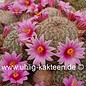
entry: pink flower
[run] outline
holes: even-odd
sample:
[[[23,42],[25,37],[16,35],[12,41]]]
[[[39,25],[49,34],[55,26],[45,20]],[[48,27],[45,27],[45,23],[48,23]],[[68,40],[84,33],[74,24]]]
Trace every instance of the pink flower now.
[[[65,67],[69,67],[67,66],[72,65],[80,64],[80,60],[78,59],[82,59],[86,57],[83,56],[85,48],[81,48],[83,44],[83,42],[80,42],[80,44],[77,38],[74,42],[73,39],[71,42],[70,40],[67,36],[66,40],[66,44],[59,43],[58,49],[60,52],[56,55],[61,58],[57,61],[60,63],[63,63],[64,61]]]
[[[54,7],[56,3],[56,0],[48,0],[48,3],[50,7]]]
[[[38,4],[37,5],[37,10],[34,11],[34,16],[36,12],[37,13],[38,13],[42,11],[45,7],[41,5],[43,4],[40,3]]]
[[[56,2],[56,0],[40,0],[40,4],[44,7],[46,7],[46,5],[49,5],[50,7],[54,7]]]
[[[32,38],[32,44],[27,43],[26,46],[30,49],[26,49],[26,50],[28,54],[29,55],[31,56],[28,57],[28,61],[29,60],[35,59],[34,60],[33,64],[38,65],[41,63],[43,65],[45,65],[45,60],[52,61],[52,59],[50,58],[53,54],[51,51],[55,49],[49,46],[49,45],[51,41],[50,40],[48,41],[44,41],[44,35],[42,35],[39,40],[38,40],[37,36],[36,38]]]
[[[34,0],[19,0],[19,4],[20,3],[23,10],[27,10],[27,13],[29,9],[30,11],[30,7],[34,2]]]
[[[82,14],[80,18],[77,18],[77,20],[76,24],[78,28],[78,29],[82,30],[86,30],[86,12],[83,14]]]
[[[22,58],[22,54],[20,54],[17,56],[15,51],[13,51],[12,54],[10,54],[6,52],[5,53],[2,57],[2,59],[4,60],[0,61],[0,65],[3,66],[8,66],[13,67],[17,65],[23,65],[27,63],[28,62],[24,61],[20,62]],[[9,69],[8,68],[8,70],[9,70]],[[3,69],[3,71],[4,71],[4,70]]]
[[[46,7],[47,3],[48,5],[48,0],[38,0],[40,1],[40,5],[44,7]]]
[[[40,84],[41,85],[35,84],[35,86],[44,86],[43,83],[45,82],[41,81]]]
[[[12,4],[14,5],[10,5],[9,8],[12,13],[17,15],[18,14],[22,13],[23,10],[21,6],[18,1],[16,1]]]
[[[33,14],[34,14],[34,12],[38,11],[38,5],[37,4],[33,4],[28,8],[30,9],[26,11],[29,12]]]
[[[83,86],[82,83],[82,81],[77,81],[76,77],[71,75],[69,78],[64,78],[63,80],[63,84],[64,82],[65,86]]]
[[[10,31],[10,27],[9,26],[5,26],[4,29],[3,34],[2,34],[4,38],[7,36]]]
[[[4,10],[8,10],[8,7],[12,4],[8,1],[5,3],[0,3],[0,8],[2,8]]]
[[[70,12],[66,12],[66,13],[68,17],[71,21],[75,21],[77,19],[81,17],[81,12],[79,11],[74,11],[76,12],[72,11],[68,11]]]
[[[19,40],[21,43],[26,43],[28,39],[30,39],[35,35],[35,31],[38,26],[37,24],[36,26],[37,22],[32,22],[32,17],[31,19],[25,20],[21,21],[23,22],[18,22],[18,27],[16,29],[21,33],[18,34]]]
[[[17,71],[13,70],[9,71],[10,70],[6,70],[1,76],[3,77],[3,81],[9,81],[9,79],[11,83],[23,84],[24,81],[28,79],[27,76],[28,75],[30,74],[26,71],[22,70],[15,70]]]
[[[42,12],[37,13],[39,12],[36,13],[35,11],[34,20],[38,22],[39,22],[43,21],[48,18],[48,13],[45,11],[40,11]]]
[[[69,2],[66,3],[62,1],[58,1],[58,3],[60,11],[65,11],[65,12],[71,9],[71,5],[70,7]]]

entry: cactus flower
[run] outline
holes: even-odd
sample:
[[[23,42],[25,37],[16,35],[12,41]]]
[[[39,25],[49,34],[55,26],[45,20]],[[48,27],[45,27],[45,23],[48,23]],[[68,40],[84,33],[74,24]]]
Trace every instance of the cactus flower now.
[[[81,17],[81,12],[79,11],[74,11],[76,12],[72,11],[68,11],[70,12],[66,12],[66,13],[68,17],[71,21],[77,21],[75,20]]]
[[[29,12],[33,14],[34,14],[35,11],[38,11],[38,5],[33,3],[30,7],[28,11],[27,9],[27,14]]]
[[[55,7],[56,1],[57,0],[48,0],[48,3],[50,7]]]
[[[30,74],[26,71],[24,70],[15,70],[17,71],[13,70],[9,71],[10,70],[6,70],[5,72],[0,75],[3,77],[3,81],[9,81],[10,79],[10,83],[21,84],[23,84],[24,81],[28,79],[27,76],[28,75]]]
[[[2,58],[4,60],[0,61],[0,66],[9,66],[9,67],[13,67],[17,65],[23,65],[27,63],[26,61],[21,61],[22,58],[22,54],[19,54],[17,57],[16,52],[14,51],[12,52],[12,54],[9,54],[9,53],[5,52],[5,54],[3,55]],[[3,71],[5,71],[3,70]],[[21,61],[21,62],[20,62]],[[8,69],[9,70],[9,69]]]
[[[36,26],[37,22],[32,22],[32,19],[27,19],[29,20],[23,20],[22,22],[18,22],[18,27],[15,28],[19,31],[18,38],[19,36],[19,41],[22,43],[26,43],[29,38],[30,40],[32,36],[33,37],[35,35],[35,31],[38,25],[37,24]]]
[[[34,2],[34,0],[19,0],[19,4],[20,3],[23,10],[27,10],[27,13],[29,9],[30,11],[30,7]]]
[[[8,10],[8,7],[12,4],[8,1],[5,3],[0,3],[0,8],[4,10]]]
[[[64,85],[65,83],[65,86],[83,86],[82,81],[77,81],[76,77],[71,75],[69,78],[64,78],[63,81]]]
[[[62,1],[58,1],[59,9],[61,11],[65,11],[65,12],[71,9],[71,5],[70,7],[69,2],[66,3]]]
[[[69,67],[67,66],[72,65],[80,64],[80,59],[86,58],[82,55],[84,55],[84,52],[85,48],[82,48],[83,42],[80,42],[80,44],[77,38],[74,42],[73,40],[71,41],[67,36],[66,40],[66,44],[61,43],[60,42],[58,47],[57,47],[60,52],[56,55],[61,58],[57,61],[60,63],[64,63],[65,67]]]
[[[21,6],[18,2],[19,1],[15,1],[12,5],[9,6],[10,11],[14,14],[16,15],[22,13],[23,10]]]
[[[26,53],[27,51],[28,55],[31,55],[28,57],[28,61],[29,60],[35,59],[34,60],[33,64],[35,65],[39,65],[41,63],[43,65],[45,65],[46,61],[45,63],[45,60],[49,61],[53,61],[51,57],[52,55],[53,57],[53,53],[51,51],[55,50],[54,49],[54,48],[49,46],[49,45],[51,41],[50,40],[48,41],[44,41],[44,35],[42,35],[39,40],[38,40],[37,36],[36,38],[32,38],[32,44],[27,43],[26,46],[30,49],[26,49]]]
[[[9,26],[5,26],[3,32],[3,34],[2,34],[4,38],[7,36],[10,31],[10,27]]]
[[[35,12],[34,19],[35,21],[39,22],[43,21],[48,18],[48,13],[45,11],[40,11],[42,12],[37,13],[39,12]]]
[[[44,7],[48,4],[48,0],[40,0],[40,4]]]
[[[86,12],[83,13],[85,14],[82,14],[80,18],[77,18],[77,22],[76,22],[78,29],[82,30],[86,30]]]
[[[54,7],[56,2],[56,0],[40,0],[40,4],[44,7],[46,7],[46,5],[49,5],[50,7]]]

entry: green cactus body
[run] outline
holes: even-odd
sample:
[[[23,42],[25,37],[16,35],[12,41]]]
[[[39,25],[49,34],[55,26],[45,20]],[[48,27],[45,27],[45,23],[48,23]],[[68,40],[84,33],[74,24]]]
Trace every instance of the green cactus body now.
[[[19,21],[18,20],[15,15],[13,15],[10,11],[6,11],[0,10],[0,22],[8,25],[11,23]]]
[[[18,31],[16,30],[11,30],[10,32],[4,40],[3,47],[6,47],[9,51],[11,53],[15,50],[18,54],[22,53],[22,50],[19,44],[17,34],[18,36]]]
[[[66,37],[68,37],[72,40],[76,39],[78,36],[78,32],[76,27],[74,23],[73,23],[67,19],[63,17],[61,17],[57,16],[59,17],[54,17],[47,19],[41,23],[40,24],[36,31],[36,32],[39,38],[43,33],[45,37],[45,40],[52,40],[51,45],[51,46],[56,48],[58,44],[58,42],[66,43],[65,42]]]
[[[24,18],[26,20],[32,17],[31,16],[29,13],[28,13],[23,13],[22,15],[21,13],[20,20],[21,22]]]
[[[84,8],[80,10],[82,13],[82,14],[86,13],[86,8]]]
[[[70,2],[71,5],[77,10],[79,10],[83,8],[86,8],[86,1],[84,0],[66,0],[64,1]]]
[[[58,9],[52,7],[48,7],[42,10],[48,12],[48,16],[51,17],[57,16],[58,14]]]

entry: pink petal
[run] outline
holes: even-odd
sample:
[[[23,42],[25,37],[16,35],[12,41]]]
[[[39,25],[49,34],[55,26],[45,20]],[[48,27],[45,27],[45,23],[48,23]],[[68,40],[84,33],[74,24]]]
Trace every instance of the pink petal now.
[[[6,52],[5,53],[3,56],[3,59],[8,62],[10,62],[12,59],[10,54]]]
[[[29,56],[27,60],[31,60],[35,58],[35,55],[33,54],[30,56]]]
[[[15,80],[11,78],[10,81],[12,83],[17,83],[17,81],[15,81]]]
[[[14,52],[13,50],[12,55],[15,59],[16,57],[17,56],[15,51]]]
[[[31,74],[29,72],[25,71],[24,71],[22,75],[25,76]]]
[[[71,46],[71,42],[69,38],[67,36],[66,41],[66,46],[69,46],[67,47]]]
[[[20,62],[22,58],[22,54],[19,54],[16,59],[17,62]]]
[[[43,34],[40,38],[40,44],[44,44],[44,36]]]
[[[16,81],[17,83],[22,84],[23,84],[23,79],[20,79]]]
[[[39,65],[40,61],[40,59],[36,56],[35,60],[33,62],[34,65]]]
[[[44,58],[40,58],[40,61],[42,65],[46,65],[44,64],[46,63]]]
[[[67,78],[65,78],[64,77],[63,82],[66,86],[68,86],[68,84],[69,82]]]

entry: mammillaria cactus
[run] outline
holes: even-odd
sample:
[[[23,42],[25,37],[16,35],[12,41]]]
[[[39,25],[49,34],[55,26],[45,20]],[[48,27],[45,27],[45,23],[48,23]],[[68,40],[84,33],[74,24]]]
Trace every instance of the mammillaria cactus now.
[[[84,0],[63,0],[69,2],[70,2],[71,5],[77,10],[79,10],[86,7],[86,1]]]
[[[86,9],[86,0],[4,0],[2,1],[6,3],[0,3],[0,67],[0,86],[68,86],[66,85],[73,86],[85,86],[86,84],[86,33],[86,29],[85,31],[86,26],[84,23],[85,18],[80,15],[82,14],[80,13],[84,14]],[[76,67],[76,70],[69,70],[65,69],[70,65]],[[11,70],[10,71],[8,67],[8,70],[4,71],[1,66],[10,66]],[[84,43],[79,41],[78,39],[79,37],[81,41],[84,41]],[[19,68],[20,66],[20,70],[16,68],[18,64]],[[79,83],[80,81],[84,83],[84,85],[83,85]],[[84,69],[80,68],[84,65]],[[84,29],[82,31],[82,25]],[[81,64],[83,65],[81,66],[77,66]],[[81,23],[82,17],[83,21]],[[81,30],[78,29],[79,26]],[[26,67],[26,69],[22,69]],[[79,34],[80,31],[80,36]],[[75,77],[72,76],[74,75]]]
[[[86,8],[82,8],[84,9],[81,9],[81,13],[84,14],[86,12]]]
[[[0,10],[0,22],[5,24],[9,25],[10,23],[17,22],[18,19],[17,19],[15,15],[13,15],[10,11],[6,11]]]
[[[22,13],[20,16],[20,21],[24,20],[22,19],[26,20],[30,18],[31,18],[31,14],[27,13]]]
[[[43,70],[39,70],[34,74],[33,79],[35,83],[40,83],[42,80],[44,82],[44,86],[52,86],[53,82],[53,75],[51,71]]]
[[[51,17],[59,15],[58,14],[58,9],[52,7],[48,7],[43,10],[44,11],[48,12],[48,16]]]
[[[51,46],[56,48],[58,44],[58,42],[66,43],[65,42],[66,37],[68,37],[72,40],[77,38],[78,37],[77,30],[76,26],[70,21],[67,19],[63,17],[51,17],[53,18],[46,19],[44,22],[40,23],[40,24],[38,28],[37,27],[36,31],[39,38],[43,33],[45,36],[45,40],[52,40],[51,45]]]
[[[9,51],[10,53],[15,50],[18,54],[22,52],[22,50],[19,44],[17,34],[18,36],[18,31],[17,30],[14,30],[10,31],[10,32],[4,40],[3,47],[6,47]]]
[[[64,71],[56,71],[56,77],[55,78],[57,83],[61,83],[63,80],[63,78],[68,77],[71,75],[73,75],[77,77],[77,79],[83,81],[84,86],[86,85],[86,75],[85,77],[86,73],[85,71],[86,71],[86,70],[79,70],[77,69],[78,70],[66,71],[62,70]]]

